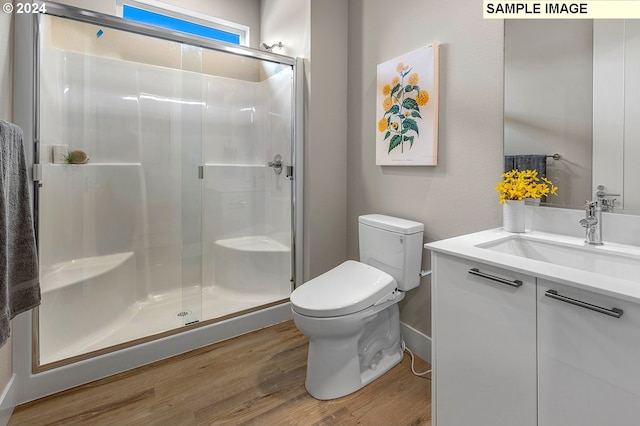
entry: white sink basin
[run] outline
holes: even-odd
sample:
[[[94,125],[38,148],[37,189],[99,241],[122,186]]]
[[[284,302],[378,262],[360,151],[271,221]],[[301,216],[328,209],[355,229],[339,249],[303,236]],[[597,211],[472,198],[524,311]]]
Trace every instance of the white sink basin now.
[[[547,263],[576,269],[631,281],[640,282],[640,248],[612,244],[600,246],[592,246],[575,239],[555,240],[550,238],[532,237],[525,235],[515,235],[493,241],[477,244],[476,247]]]

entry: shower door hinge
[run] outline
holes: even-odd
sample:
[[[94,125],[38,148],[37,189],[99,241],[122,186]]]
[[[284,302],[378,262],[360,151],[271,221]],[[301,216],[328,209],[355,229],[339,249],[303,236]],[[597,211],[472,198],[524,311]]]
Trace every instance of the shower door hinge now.
[[[199,167],[198,165],[198,179],[204,179],[204,166],[200,165]]]
[[[32,173],[33,181],[35,182],[39,182],[42,178],[42,165],[37,163],[33,163]]]

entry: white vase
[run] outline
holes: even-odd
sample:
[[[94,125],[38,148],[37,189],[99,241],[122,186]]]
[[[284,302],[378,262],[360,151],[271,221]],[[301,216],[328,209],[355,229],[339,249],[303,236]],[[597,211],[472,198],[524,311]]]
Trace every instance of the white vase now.
[[[524,208],[525,204],[524,200],[507,200],[503,205],[503,229],[508,232],[521,233],[525,232],[525,210]]]

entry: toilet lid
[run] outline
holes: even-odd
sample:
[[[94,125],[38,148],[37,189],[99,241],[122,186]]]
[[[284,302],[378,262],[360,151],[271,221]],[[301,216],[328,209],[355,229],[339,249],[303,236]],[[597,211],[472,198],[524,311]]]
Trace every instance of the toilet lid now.
[[[303,315],[318,317],[329,317],[345,315],[360,311],[373,305],[384,296],[389,294],[395,290],[397,286],[395,279],[390,275],[369,265],[355,261],[349,260],[295,289],[289,297],[294,310]]]

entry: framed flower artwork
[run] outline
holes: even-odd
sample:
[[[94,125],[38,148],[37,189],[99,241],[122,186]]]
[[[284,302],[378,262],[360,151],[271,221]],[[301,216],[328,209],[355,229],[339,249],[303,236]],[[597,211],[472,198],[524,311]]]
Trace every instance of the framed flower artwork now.
[[[437,165],[438,107],[438,58],[439,44],[435,43],[377,65],[376,152],[376,164],[384,166],[390,165],[431,166]]]

